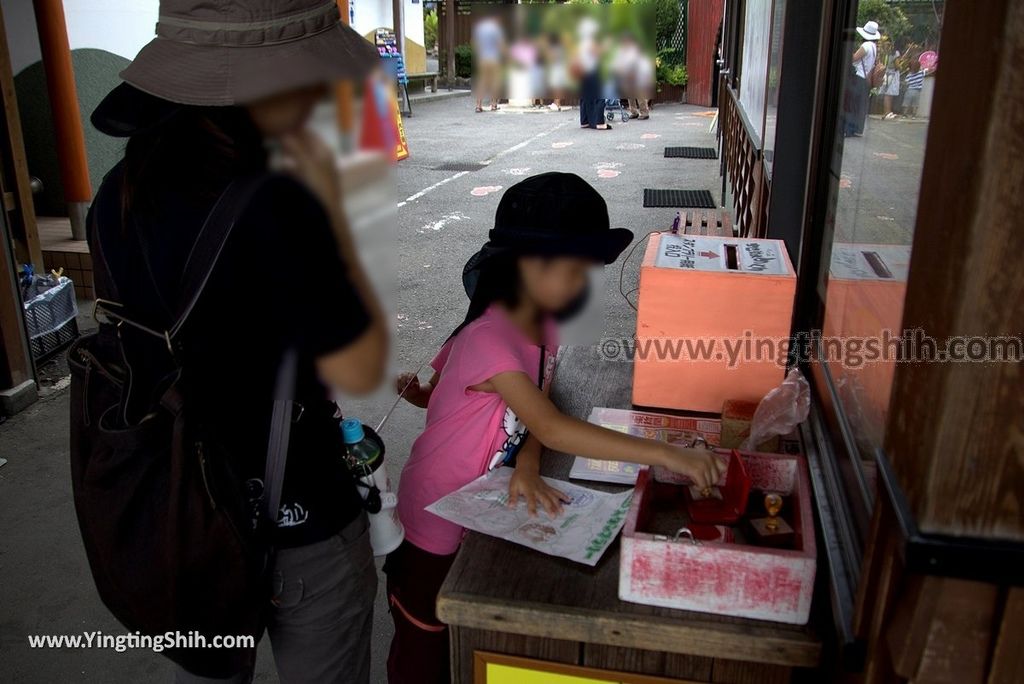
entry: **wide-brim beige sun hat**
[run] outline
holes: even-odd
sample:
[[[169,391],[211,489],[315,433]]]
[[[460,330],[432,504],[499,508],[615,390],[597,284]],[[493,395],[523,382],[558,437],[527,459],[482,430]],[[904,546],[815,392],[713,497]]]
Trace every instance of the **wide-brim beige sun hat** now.
[[[175,103],[203,106],[223,106],[249,103],[290,90],[346,79],[363,79],[380,61],[375,47],[341,21],[336,0],[161,0],[155,37],[120,74],[122,79],[139,90]]]
[[[859,35],[866,40],[873,41],[881,40],[881,34],[877,22],[873,21],[867,21],[863,27],[857,27],[856,30]]]

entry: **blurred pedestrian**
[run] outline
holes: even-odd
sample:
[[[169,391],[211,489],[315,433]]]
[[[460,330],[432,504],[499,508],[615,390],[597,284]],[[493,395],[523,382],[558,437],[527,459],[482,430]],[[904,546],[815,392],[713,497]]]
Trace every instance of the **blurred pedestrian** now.
[[[473,28],[471,41],[474,54],[476,101],[476,112],[483,112],[483,103],[485,99],[489,100],[491,111],[497,111],[500,92],[502,63],[506,47],[504,31],[497,17],[489,13],[477,21]]]
[[[901,54],[889,40],[885,39],[879,43],[880,58],[885,68],[884,78],[880,90],[883,97],[883,105],[884,109],[883,116],[884,120],[894,120],[898,116],[895,110],[895,103],[900,94],[901,86],[901,76],[898,65]]]
[[[577,48],[574,65],[580,79],[580,127],[601,130],[610,130],[611,126],[605,122],[605,101],[600,72],[601,48],[599,41],[599,23],[590,16],[582,18],[577,28]]]
[[[921,67],[918,54],[911,57],[910,66],[910,71],[906,77],[906,89],[903,100],[903,115],[912,118],[917,118],[920,98],[927,70]]]
[[[565,91],[569,84],[569,70],[567,60],[567,55],[562,34],[556,31],[552,31],[548,35],[544,53],[547,74],[548,88],[553,100],[549,106],[552,111],[561,111],[561,106]]]

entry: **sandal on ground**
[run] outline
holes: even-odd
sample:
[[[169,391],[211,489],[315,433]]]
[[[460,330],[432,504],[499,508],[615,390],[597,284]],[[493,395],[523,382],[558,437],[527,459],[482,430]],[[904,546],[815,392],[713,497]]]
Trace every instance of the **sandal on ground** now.
[[[478,107],[475,108],[475,112],[477,113],[481,113],[484,111],[483,108],[478,106]]]

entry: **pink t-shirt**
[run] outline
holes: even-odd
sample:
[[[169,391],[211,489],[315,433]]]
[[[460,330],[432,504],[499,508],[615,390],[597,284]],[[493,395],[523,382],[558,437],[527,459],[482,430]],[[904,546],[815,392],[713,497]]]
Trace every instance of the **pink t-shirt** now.
[[[440,555],[454,553],[461,542],[464,529],[423,509],[427,506],[484,474],[499,455],[523,441],[527,429],[498,394],[467,389],[504,372],[523,371],[536,383],[540,370],[541,348],[529,340],[507,317],[499,307],[492,305],[482,316],[468,325],[454,338],[445,343],[431,364],[440,377],[428,404],[425,429],[413,445],[410,457],[402,471],[398,496],[398,512],[409,541],[423,550]],[[544,387],[549,383],[553,371],[557,343],[553,323],[545,326],[545,354]]]

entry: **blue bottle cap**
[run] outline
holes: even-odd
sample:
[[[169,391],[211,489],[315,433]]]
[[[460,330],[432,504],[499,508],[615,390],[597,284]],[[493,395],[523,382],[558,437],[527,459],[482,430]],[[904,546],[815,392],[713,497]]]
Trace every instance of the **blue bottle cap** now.
[[[360,442],[364,439],[365,435],[361,421],[356,418],[348,418],[343,420],[341,426],[343,439],[346,444],[355,444]]]

